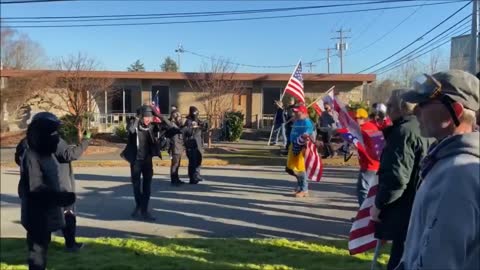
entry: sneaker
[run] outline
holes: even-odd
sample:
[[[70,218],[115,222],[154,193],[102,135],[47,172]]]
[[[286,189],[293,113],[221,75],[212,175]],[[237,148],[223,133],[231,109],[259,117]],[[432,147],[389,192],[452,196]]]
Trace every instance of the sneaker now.
[[[200,182],[197,180],[191,180],[190,179],[189,184],[194,185],[198,184]]]
[[[131,216],[133,218],[139,218],[140,216],[140,208],[138,207],[136,207],[132,213]]]
[[[76,244],[72,247],[67,247],[64,249],[68,252],[77,252],[83,248],[84,246],[84,244],[82,243],[74,243]]]
[[[296,198],[299,198],[308,197],[308,192],[300,191],[301,192],[297,192],[295,195]]]
[[[146,221],[155,221],[156,219],[156,218],[152,216],[149,212],[146,212],[142,214],[142,218]]]

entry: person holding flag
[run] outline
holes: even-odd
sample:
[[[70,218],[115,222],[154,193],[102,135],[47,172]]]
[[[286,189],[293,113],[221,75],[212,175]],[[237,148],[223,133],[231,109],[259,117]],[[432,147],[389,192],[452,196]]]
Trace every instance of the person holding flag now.
[[[314,131],[314,126],[308,115],[308,111],[305,105],[298,105],[291,110],[294,112],[294,121],[290,135],[290,141],[291,143],[288,149],[288,154],[286,172],[293,176],[295,176],[297,180],[297,186],[295,190],[295,197],[299,198],[308,196],[308,186],[305,162],[305,153],[306,149],[300,143],[300,141],[305,140],[312,136]]]
[[[364,108],[360,108],[356,110],[355,118],[357,122],[360,127],[362,138],[364,142],[364,148],[358,149],[358,154],[360,169],[359,175],[357,181],[357,196],[360,207],[366,198],[370,184],[368,184],[374,180],[371,179],[375,178],[380,165],[379,157],[381,156],[376,153],[375,144],[371,139],[373,134],[380,131],[372,122],[368,121],[368,113]]]

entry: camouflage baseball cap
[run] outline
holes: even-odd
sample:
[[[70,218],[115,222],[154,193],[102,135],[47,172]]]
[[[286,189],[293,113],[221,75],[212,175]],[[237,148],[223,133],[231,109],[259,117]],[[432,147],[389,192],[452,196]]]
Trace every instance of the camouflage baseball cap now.
[[[419,83],[418,80],[414,90],[408,92],[403,95],[403,99],[408,102],[417,103],[422,103],[437,97],[438,94],[447,96],[453,100],[462,104],[466,108],[475,111],[480,109],[479,100],[480,84],[478,78],[471,74],[460,70],[450,70],[446,72],[439,72],[432,75],[431,76],[427,75],[424,76],[425,80]]]

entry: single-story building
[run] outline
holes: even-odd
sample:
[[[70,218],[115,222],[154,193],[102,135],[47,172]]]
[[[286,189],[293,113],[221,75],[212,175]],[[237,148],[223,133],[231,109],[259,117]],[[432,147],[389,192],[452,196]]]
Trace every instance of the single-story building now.
[[[136,108],[145,103],[151,102],[153,96],[158,92],[161,113],[170,113],[170,106],[175,104],[182,113],[186,114],[190,105],[196,106],[203,112],[203,107],[197,92],[190,87],[189,80],[193,77],[201,75],[203,73],[159,72],[135,72],[113,71],[82,71],[82,76],[87,77],[108,78],[113,80],[113,87],[121,94],[116,94],[112,97],[102,97],[97,99],[98,113],[108,119],[107,115],[123,115],[135,112]],[[262,120],[275,112],[274,101],[279,98],[291,74],[259,73],[234,73],[233,80],[242,82],[244,89],[243,93],[231,96],[231,110],[241,110],[245,115],[247,126],[258,127],[262,124]],[[316,98],[334,85],[337,94],[344,102],[363,100],[363,95],[370,83],[376,79],[375,74],[322,74],[304,73],[303,77],[306,96]],[[30,76],[46,71],[20,70],[1,70],[2,90],[8,83],[8,78],[15,77]],[[48,71],[60,73],[60,71]]]

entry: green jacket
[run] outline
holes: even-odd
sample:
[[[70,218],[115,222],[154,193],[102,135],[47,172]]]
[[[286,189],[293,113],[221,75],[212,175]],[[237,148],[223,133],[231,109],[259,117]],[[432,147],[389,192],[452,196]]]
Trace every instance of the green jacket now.
[[[375,200],[375,206],[381,210],[380,217],[381,223],[377,224],[376,229],[376,237],[382,239],[391,240],[405,237],[416,191],[420,180],[419,172],[421,159],[426,155],[430,143],[428,139],[421,137],[420,133],[419,124],[414,115],[400,118],[394,121],[392,126],[384,130],[384,135],[386,140],[386,144],[381,156],[378,174],[379,179],[378,189]]]

